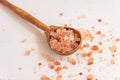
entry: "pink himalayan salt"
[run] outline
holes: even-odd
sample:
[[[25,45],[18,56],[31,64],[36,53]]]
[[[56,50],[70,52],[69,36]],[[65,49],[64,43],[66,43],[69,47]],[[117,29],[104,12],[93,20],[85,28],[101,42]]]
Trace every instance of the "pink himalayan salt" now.
[[[63,54],[72,50],[73,50],[78,47],[80,39],[77,33],[75,33],[72,29],[64,28],[66,27],[62,27],[58,28],[56,30],[52,30],[50,33],[50,38],[49,43],[52,49],[56,50],[57,52],[61,52],[61,54]]]

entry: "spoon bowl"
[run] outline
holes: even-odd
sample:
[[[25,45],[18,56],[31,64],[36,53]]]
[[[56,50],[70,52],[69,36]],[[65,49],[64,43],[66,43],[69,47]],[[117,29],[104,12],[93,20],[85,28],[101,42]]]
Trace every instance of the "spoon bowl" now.
[[[69,27],[63,27],[53,26],[53,25],[48,27],[50,28],[46,30],[45,33],[47,37],[48,43],[51,49],[56,53],[62,55],[69,55],[75,52],[79,49],[81,42],[81,36],[80,32],[73,28]],[[64,48],[68,45],[64,45],[65,47],[64,46],[62,50],[61,48],[62,51],[59,50],[59,51],[55,49],[52,48],[50,43],[51,35],[50,35],[52,31],[55,31],[59,29],[63,29],[66,30],[64,29],[73,31],[73,34],[74,32],[77,36],[77,39],[80,39],[75,42],[73,42],[77,44],[77,46],[73,47],[74,45],[73,46],[71,45],[72,46],[72,50],[65,51]],[[59,39],[55,39],[59,41],[57,42],[60,42],[60,39],[58,40]],[[57,45],[55,42],[55,47]],[[60,34],[60,38],[62,37]],[[74,33],[73,36],[75,36]],[[61,47],[59,46],[58,46],[59,48]],[[63,42],[62,40],[61,43]],[[59,36],[59,35],[58,34],[58,36]],[[72,43],[72,42],[71,41],[71,43]],[[63,52],[63,50],[64,50],[64,51]]]

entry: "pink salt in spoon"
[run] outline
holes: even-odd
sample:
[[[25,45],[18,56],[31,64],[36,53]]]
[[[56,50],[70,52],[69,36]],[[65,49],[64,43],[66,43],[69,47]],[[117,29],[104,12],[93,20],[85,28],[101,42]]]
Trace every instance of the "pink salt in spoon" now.
[[[73,28],[67,27],[51,26],[47,26],[43,23],[28,13],[27,12],[12,4],[6,0],[0,0],[1,5],[2,4],[14,12],[27,21],[35,25],[39,28],[44,31],[48,41],[48,43],[53,52],[57,53],[55,54],[64,55],[69,55],[75,52],[79,49],[81,42],[81,36],[80,32]]]

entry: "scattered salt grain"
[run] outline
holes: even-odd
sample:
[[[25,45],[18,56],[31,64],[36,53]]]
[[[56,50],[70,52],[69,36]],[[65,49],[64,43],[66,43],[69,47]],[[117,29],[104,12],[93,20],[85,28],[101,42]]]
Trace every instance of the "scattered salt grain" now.
[[[88,65],[90,65],[94,64],[94,58],[92,57],[91,56],[88,60]]]
[[[117,47],[114,43],[110,48],[110,49],[112,52],[116,52],[117,51]]]
[[[103,49],[99,49],[101,50],[98,50],[98,53],[102,54],[103,53]]]
[[[51,62],[55,61],[55,59],[48,54],[42,54],[42,56],[46,59]]]
[[[69,61],[72,65],[76,65],[76,60],[74,58],[70,57],[69,56]]]
[[[59,16],[63,16],[63,13],[59,13]]]
[[[35,48],[31,48],[31,51],[35,51]]]
[[[38,66],[41,66],[43,64],[40,62],[39,61]]]
[[[62,70],[62,66],[61,68],[60,66],[56,68],[55,71],[58,73]]]
[[[96,34],[99,35],[101,34],[101,31],[97,31]]]
[[[99,24],[101,21],[102,23],[102,19],[98,19]]]
[[[80,71],[79,75],[83,75],[82,71],[81,73]]]
[[[48,76],[44,75],[42,75],[40,79],[41,80],[51,80]]]
[[[115,40],[116,42],[120,42],[120,38],[116,38]]]
[[[62,75],[58,75],[56,79],[57,80],[62,80]]]
[[[26,50],[25,52],[25,56],[30,56],[31,52],[30,50]]]
[[[93,45],[92,48],[92,50],[97,51],[98,50],[98,46],[97,45]]]
[[[49,67],[51,70],[55,68],[54,65],[49,65]]]
[[[68,66],[63,66],[63,69],[68,69]]]
[[[20,68],[19,66],[18,70],[22,70],[21,66]]]
[[[54,63],[55,65],[59,65],[62,64],[58,61],[55,61]]]
[[[84,51],[81,55],[82,57],[86,57],[87,55],[86,51],[85,53]]]
[[[93,74],[89,74],[87,77],[87,80],[93,80],[94,79],[94,75]]]
[[[100,40],[98,44],[100,45],[103,45],[103,42],[101,41]]]
[[[110,63],[112,64],[115,64],[115,60],[113,59],[112,58]]]
[[[88,52],[87,55],[89,57],[93,56],[92,55],[92,52]]]
[[[27,39],[23,39],[22,41],[21,39],[21,43],[23,43],[27,42]]]

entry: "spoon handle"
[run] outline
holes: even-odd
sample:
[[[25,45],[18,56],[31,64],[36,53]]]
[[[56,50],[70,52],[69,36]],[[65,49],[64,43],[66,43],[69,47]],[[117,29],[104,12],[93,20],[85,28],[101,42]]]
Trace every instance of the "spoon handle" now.
[[[45,31],[47,28],[47,26],[43,23],[34,17],[30,14],[18,7],[12,4],[6,0],[0,0],[0,4],[1,3],[8,8],[20,16],[27,21],[35,25],[39,28]]]

